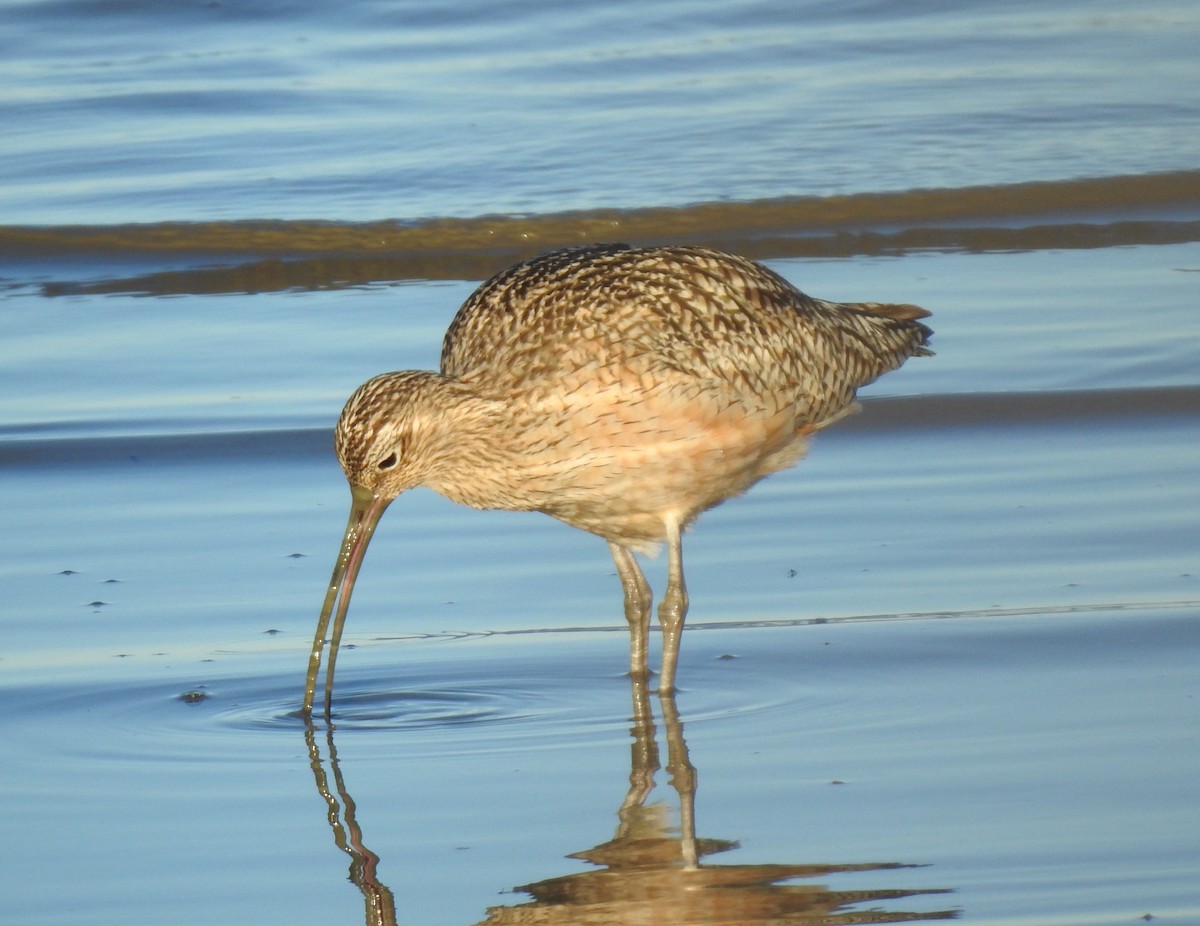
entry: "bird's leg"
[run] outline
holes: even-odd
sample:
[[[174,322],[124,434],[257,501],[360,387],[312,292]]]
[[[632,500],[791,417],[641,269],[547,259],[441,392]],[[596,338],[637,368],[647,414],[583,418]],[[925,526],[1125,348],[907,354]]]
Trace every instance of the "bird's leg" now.
[[[659,607],[659,620],[663,636],[662,666],[659,687],[659,693],[673,691],[681,636],[688,605],[688,598],[683,575],[681,540],[681,528],[677,519],[668,516],[665,521],[668,556],[668,583]]]
[[[649,674],[647,656],[652,592],[631,550],[613,542],[608,543],[624,591],[624,613],[630,628],[630,669],[633,679],[647,679]]]

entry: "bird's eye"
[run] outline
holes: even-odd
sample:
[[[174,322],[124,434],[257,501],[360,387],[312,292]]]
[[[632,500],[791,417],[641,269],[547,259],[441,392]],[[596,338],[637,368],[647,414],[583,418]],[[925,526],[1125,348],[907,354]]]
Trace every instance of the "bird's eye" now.
[[[397,453],[393,452],[378,462],[377,467],[380,470],[387,470],[393,468],[398,462]]]

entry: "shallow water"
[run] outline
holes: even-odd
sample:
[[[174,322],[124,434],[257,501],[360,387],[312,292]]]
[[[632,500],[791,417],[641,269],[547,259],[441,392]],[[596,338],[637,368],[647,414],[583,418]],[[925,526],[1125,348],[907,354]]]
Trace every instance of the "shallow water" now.
[[[1193,4],[1181,0],[1150,0],[1135,9],[1114,0],[1058,0],[1052,3],[979,2],[953,10],[938,2],[837,4],[780,0],[580,3],[432,3],[355,0],[333,9],[260,0],[238,3],[45,1],[8,3],[0,17],[3,140],[0,209],[4,224],[73,224],[257,218],[357,220],[561,212],[566,209],[621,208],[1002,183],[1195,169],[1195,128],[1200,102],[1193,51],[1200,24]]]
[[[718,4],[476,7],[348,2],[335,17],[281,4],[99,5],[73,2],[9,4],[0,15],[0,116],[0,589],[0,730],[5,738],[0,913],[8,923],[249,922],[515,922],[839,922],[949,917],[996,925],[1200,921],[1200,714],[1200,378],[1200,173],[1195,162],[1197,16],[1188,4],[980,4],[950,13],[935,5]],[[864,411],[820,436],[806,461],[703,517],[685,540],[691,607],[675,701],[631,690],[618,584],[603,543],[538,515],[467,511],[420,490],[391,506],[361,573],[339,665],[333,736],[296,718],[312,628],[345,518],[346,486],[331,452],[331,424],[350,389],[375,371],[435,365],[443,330],[460,303],[486,274],[536,250],[598,238],[712,243],[757,256],[817,297],[915,302],[933,310],[936,352],[864,390]],[[677,830],[692,766],[700,870],[682,872]]]
[[[822,904],[927,914],[953,910],[976,922],[1127,922],[1145,913],[1180,923],[1196,915],[1196,650],[1200,627],[1196,385],[1192,373],[1193,253],[1185,246],[1046,254],[916,255],[900,260],[776,264],[819,293],[904,292],[939,308],[938,354],[880,382],[862,415],[823,435],[803,464],[705,516],[686,545],[692,598],[677,704],[698,778],[697,833],[740,845],[704,859],[717,875],[749,879],[754,903],[796,902],[781,887],[823,885]],[[211,343],[201,355],[171,333],[190,324],[169,302],[90,295],[43,302],[101,340],[108,319],[121,314],[147,338],[69,354],[10,379],[10,420],[40,408],[42,421],[14,424],[3,445],[5,637],[3,676],[10,831],[4,867],[14,922],[141,919],[356,921],[366,896],[348,883],[295,711],[311,628],[344,517],[345,491],[319,410],[364,369],[431,363],[445,316],[468,285],[414,284],[304,296],[192,297]],[[568,855],[611,840],[630,773],[630,706],[617,584],[602,543],[539,516],[472,512],[415,491],[387,515],[360,578],[336,691],[338,772],[400,922],[475,923],[493,906],[531,902],[506,890],[593,869]],[[677,805],[665,771],[631,831],[661,840]],[[111,371],[115,382],[74,407],[67,370],[86,381]],[[834,866],[772,887],[766,865]],[[273,315],[279,330],[269,355],[236,323],[267,325]],[[397,320],[400,351],[370,339],[384,315]],[[1156,294],[1132,331],[1119,324],[1143,290]],[[1090,325],[1061,334],[1076,300],[1086,304]],[[315,370],[321,344],[335,352],[340,328],[346,356]],[[54,906],[32,889],[48,871],[59,885]],[[842,871],[871,862],[929,866]],[[332,775],[322,731],[317,734],[320,767]],[[1086,280],[1073,297],[1052,279]],[[155,358],[136,344],[163,344]]]

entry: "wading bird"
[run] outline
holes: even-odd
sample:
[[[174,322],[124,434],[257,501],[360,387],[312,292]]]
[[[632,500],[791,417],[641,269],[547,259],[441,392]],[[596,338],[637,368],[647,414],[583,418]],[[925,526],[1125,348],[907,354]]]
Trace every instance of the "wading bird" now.
[[[854,410],[855,390],[927,350],[926,310],[910,305],[830,302],[809,297],[757,262],[704,248],[601,245],[555,251],[520,264],[485,281],[460,308],[444,338],[439,371],[402,371],[374,376],[351,394],[334,432],[336,453],[350,483],[352,508],[314,636],[302,710],[310,717],[329,621],[334,617],[326,666],[325,713],[330,711],[335,661],[353,586],[371,536],[386,507],[406,490],[422,485],[474,509],[537,510],[607,540],[621,582],[631,635],[630,666],[634,676],[645,678],[652,593],[633,553],[668,546],[667,586],[657,611],[664,639],[659,690],[672,691],[687,603],[680,534],[701,512],[745,491],[764,477],[794,464],[804,454],[809,436]]]

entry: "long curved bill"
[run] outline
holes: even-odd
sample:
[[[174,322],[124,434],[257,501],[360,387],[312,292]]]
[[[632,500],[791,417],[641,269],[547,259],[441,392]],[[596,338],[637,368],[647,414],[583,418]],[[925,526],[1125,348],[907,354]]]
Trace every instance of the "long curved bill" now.
[[[375,495],[371,490],[351,484],[352,502],[348,522],[316,628],[306,680],[302,712],[304,717],[311,717],[317,678],[331,615],[335,615],[326,668],[325,697],[325,716],[330,716],[335,663],[354,584],[371,537],[382,515],[392,499]]]

